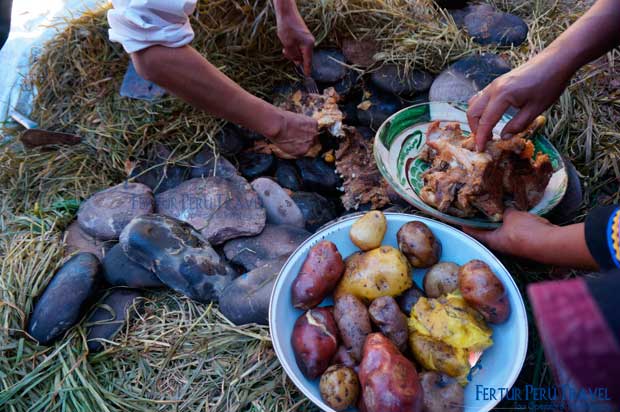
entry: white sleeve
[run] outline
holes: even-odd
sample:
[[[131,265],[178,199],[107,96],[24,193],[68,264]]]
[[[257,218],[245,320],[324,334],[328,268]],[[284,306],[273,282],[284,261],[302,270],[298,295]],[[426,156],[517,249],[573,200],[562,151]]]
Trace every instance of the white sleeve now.
[[[112,0],[113,8],[108,11],[107,16],[110,27],[109,36],[111,41],[121,43],[128,54],[155,45],[160,45],[168,47],[181,47],[191,42],[194,36],[188,16],[194,12],[197,0]]]

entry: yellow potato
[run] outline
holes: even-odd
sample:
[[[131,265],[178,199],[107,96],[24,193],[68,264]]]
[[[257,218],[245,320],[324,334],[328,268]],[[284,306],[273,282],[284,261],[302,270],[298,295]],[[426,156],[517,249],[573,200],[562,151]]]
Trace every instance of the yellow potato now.
[[[456,378],[462,384],[466,384],[470,366],[468,359],[469,353],[466,349],[456,348],[427,336],[415,332],[410,334],[410,347],[416,360],[424,369],[432,371],[438,371]]]
[[[413,282],[411,278],[409,265],[404,255],[397,249],[390,246],[383,246],[364,253],[356,254],[354,258],[350,258],[345,261],[345,272],[335,291],[335,298],[347,293],[353,295],[367,303],[381,296],[397,296],[412,286]]]
[[[349,233],[351,241],[362,250],[366,251],[380,247],[387,228],[386,218],[381,211],[372,211],[365,214],[354,223],[351,228]]]

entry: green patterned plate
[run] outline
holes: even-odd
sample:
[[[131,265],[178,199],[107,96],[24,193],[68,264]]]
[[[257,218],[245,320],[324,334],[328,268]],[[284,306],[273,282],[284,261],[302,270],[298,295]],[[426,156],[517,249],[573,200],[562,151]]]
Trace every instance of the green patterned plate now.
[[[482,216],[473,218],[461,218],[443,213],[422,201],[418,195],[423,185],[421,174],[430,167],[427,163],[418,158],[426,143],[426,131],[430,123],[437,120],[451,122],[459,122],[464,133],[471,132],[466,117],[467,106],[463,104],[433,102],[415,105],[404,109],[394,114],[383,123],[375,136],[374,153],[377,166],[390,185],[406,200],[414,206],[437,218],[453,224],[481,228],[494,228],[501,225]],[[550,157],[554,172],[541,201],[529,212],[542,216],[552,210],[562,199],[566,191],[568,178],[563,161],[559,153],[544,136],[537,134],[534,138],[535,152],[542,152]],[[492,131],[497,136],[511,116],[505,115]]]

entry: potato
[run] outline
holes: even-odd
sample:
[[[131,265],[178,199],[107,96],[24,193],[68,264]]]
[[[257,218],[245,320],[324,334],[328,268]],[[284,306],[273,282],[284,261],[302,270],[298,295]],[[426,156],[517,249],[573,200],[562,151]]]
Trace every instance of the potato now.
[[[367,335],[371,333],[372,329],[367,308],[361,301],[351,294],[345,294],[335,298],[334,316],[343,342],[354,359],[359,362],[362,357],[363,346]]]
[[[356,404],[359,393],[359,381],[356,373],[351,368],[341,365],[333,365],[326,370],[321,377],[319,387],[321,396],[325,403],[335,410],[340,411],[344,410]]]
[[[380,246],[385,234],[387,227],[387,222],[385,217],[381,211],[372,211],[365,214],[355,222],[354,221],[349,234],[352,242],[363,251],[374,249]]]
[[[511,311],[508,298],[502,283],[495,275],[487,264],[479,260],[472,260],[461,267],[458,274],[458,282],[459,288],[466,302],[482,314],[486,321],[493,323],[503,323],[509,316]]]
[[[341,256],[335,244],[329,241],[323,240],[311,248],[299,272],[292,285],[292,300],[294,307],[306,310],[318,306],[327,295],[331,293],[342,276],[345,266]]]
[[[452,292],[458,289],[458,276],[459,266],[451,262],[441,262],[432,266],[427,272],[424,277],[423,284],[425,293],[428,297],[435,298]]]
[[[406,315],[410,314],[413,307],[421,297],[426,297],[425,293],[416,285],[418,284],[413,283],[412,287],[408,289],[396,298],[396,300],[400,308]]]
[[[402,353],[407,349],[408,333],[407,317],[401,311],[394,298],[387,296],[383,296],[374,300],[368,309],[372,322],[379,328],[381,332],[395,344]]]
[[[391,341],[380,333],[368,334],[364,347],[363,357],[359,370],[359,377],[361,385],[363,410],[370,412],[398,412],[402,411],[421,412],[423,405],[423,391],[415,367],[411,361],[405,357]]]
[[[466,382],[466,378],[470,368],[468,360],[468,351],[461,348],[456,348],[427,336],[417,333],[411,333],[409,342],[416,361],[425,369],[439,371],[453,377],[459,379],[459,382]]]
[[[425,412],[460,412],[464,411],[464,389],[459,383],[447,376],[434,372],[425,372],[420,374],[420,380],[424,395],[424,408]]]
[[[303,314],[296,320],[291,338],[291,342],[297,363],[303,374],[310,379],[318,378],[328,367],[330,362],[337,350],[338,346],[338,333],[337,326],[330,308],[321,307],[309,310]]]
[[[418,221],[413,221],[407,223],[401,227],[397,233],[397,239],[399,247],[402,252],[407,258],[409,262],[413,267],[420,268],[425,268],[433,265],[438,262],[441,255],[441,245],[427,225]]]
[[[346,366],[355,370],[357,369],[358,362],[353,358],[350,352],[344,345],[340,345],[336,353],[331,361],[331,365],[342,365]]]
[[[356,254],[345,261],[345,272],[335,292],[335,297],[345,294],[351,294],[367,302],[381,296],[396,296],[412,286],[413,282],[410,275],[410,268],[404,255],[397,249],[390,246],[384,246],[361,254]]]

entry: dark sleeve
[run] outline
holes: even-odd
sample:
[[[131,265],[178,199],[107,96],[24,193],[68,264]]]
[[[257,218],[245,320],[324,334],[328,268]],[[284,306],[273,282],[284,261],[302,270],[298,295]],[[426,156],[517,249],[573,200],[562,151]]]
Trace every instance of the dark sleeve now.
[[[606,272],[612,270],[620,268],[620,236],[619,232],[620,226],[620,209],[617,205],[600,207],[592,210],[587,217],[585,224],[585,235],[588,248],[590,252],[598,264],[602,272]]]

